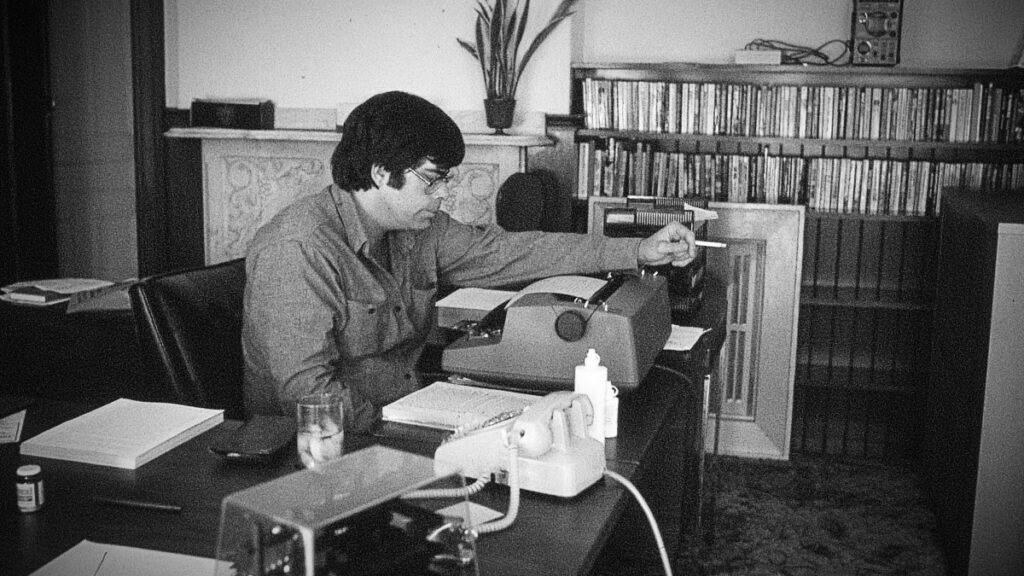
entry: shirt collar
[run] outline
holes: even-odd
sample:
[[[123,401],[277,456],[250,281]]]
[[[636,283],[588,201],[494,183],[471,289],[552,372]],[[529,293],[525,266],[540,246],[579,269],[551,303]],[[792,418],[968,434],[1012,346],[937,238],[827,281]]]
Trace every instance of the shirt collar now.
[[[351,193],[341,189],[337,185],[332,183],[330,187],[330,193],[342,224],[342,232],[347,245],[356,252],[366,254],[368,249],[368,239],[354,199]]]
[[[359,211],[352,194],[331,183],[330,192],[343,226],[343,232],[346,244],[357,253],[368,254],[369,247],[366,232]],[[398,246],[405,252],[411,251],[416,242],[416,231],[399,231],[391,236],[398,242],[393,242],[393,246]]]

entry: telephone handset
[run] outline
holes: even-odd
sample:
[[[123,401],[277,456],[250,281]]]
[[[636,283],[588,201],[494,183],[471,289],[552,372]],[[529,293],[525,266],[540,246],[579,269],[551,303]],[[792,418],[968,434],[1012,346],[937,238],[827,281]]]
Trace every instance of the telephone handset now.
[[[531,406],[512,423],[510,441],[518,444],[520,456],[538,457],[551,450],[565,452],[572,448],[574,438],[586,438],[588,426],[593,422],[594,412],[591,402],[587,396],[566,391],[557,391],[549,394]]]
[[[465,476],[479,479],[493,476],[496,482],[511,484],[508,453],[513,446],[518,450],[516,471],[519,487],[525,490],[566,497],[575,496],[600,479],[605,469],[604,444],[587,436],[587,427],[595,415],[588,396],[567,391],[557,391],[548,394],[529,407],[518,418],[468,433],[452,439],[438,447],[435,453],[435,466],[456,466]]]

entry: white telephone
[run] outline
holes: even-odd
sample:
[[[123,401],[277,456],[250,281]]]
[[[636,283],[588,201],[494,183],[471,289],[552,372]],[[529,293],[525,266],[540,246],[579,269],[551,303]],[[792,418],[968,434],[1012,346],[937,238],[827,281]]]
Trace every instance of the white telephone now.
[[[454,466],[460,468],[465,476],[479,479],[493,476],[495,481],[526,490],[563,497],[575,496],[600,479],[605,471],[604,444],[587,436],[587,428],[595,415],[588,396],[567,391],[556,391],[547,395],[529,407],[516,419],[503,422],[456,437],[439,446],[434,455],[435,467]],[[517,452],[515,462],[510,462],[510,449]]]

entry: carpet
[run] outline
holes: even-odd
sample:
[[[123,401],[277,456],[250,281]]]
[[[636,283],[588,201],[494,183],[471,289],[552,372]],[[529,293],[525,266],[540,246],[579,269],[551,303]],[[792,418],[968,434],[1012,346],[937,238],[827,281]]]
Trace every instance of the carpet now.
[[[935,515],[931,512],[920,477],[910,463],[855,462],[818,457],[795,457],[786,462],[718,456],[709,465],[704,494],[716,514],[705,518],[709,541],[682,556],[676,573],[710,575],[895,575],[944,576],[946,572],[937,532]]]

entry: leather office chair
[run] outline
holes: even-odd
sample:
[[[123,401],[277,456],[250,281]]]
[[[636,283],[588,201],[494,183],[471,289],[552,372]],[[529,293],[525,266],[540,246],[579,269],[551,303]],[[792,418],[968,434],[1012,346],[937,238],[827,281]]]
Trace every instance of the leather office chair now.
[[[570,207],[568,201],[560,197],[558,182],[553,174],[541,170],[530,172],[522,172],[511,174],[499,188],[496,198],[495,216],[497,224],[508,231],[519,231],[538,230],[550,232],[567,231]]]
[[[154,384],[167,392],[167,400],[195,406],[224,409],[226,418],[244,419],[243,386],[243,361],[241,343],[241,332],[245,269],[244,258],[209,266],[168,272],[144,278],[130,288],[129,292],[141,349],[143,372]]]

